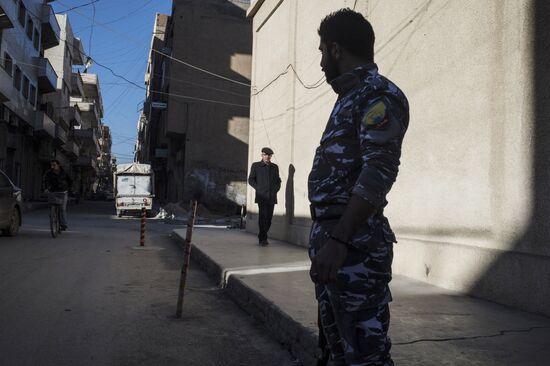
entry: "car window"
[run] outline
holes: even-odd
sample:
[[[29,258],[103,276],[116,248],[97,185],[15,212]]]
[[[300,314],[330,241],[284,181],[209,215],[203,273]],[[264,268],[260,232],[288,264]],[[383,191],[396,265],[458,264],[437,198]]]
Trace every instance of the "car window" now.
[[[5,175],[1,172],[0,173],[0,188],[10,187],[11,185],[9,181]]]

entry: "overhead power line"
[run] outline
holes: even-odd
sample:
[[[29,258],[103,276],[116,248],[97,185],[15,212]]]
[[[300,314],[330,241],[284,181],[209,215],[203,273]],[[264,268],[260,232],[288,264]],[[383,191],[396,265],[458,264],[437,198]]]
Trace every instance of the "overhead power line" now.
[[[299,83],[306,89],[315,89],[323,85],[325,77],[321,77],[318,81],[313,84],[309,85],[304,83],[301,79],[295,68],[292,64],[289,64],[285,69],[285,70],[278,75],[269,82],[261,89],[251,95],[255,96],[261,93],[270,86],[274,83],[280,78],[285,75],[290,71],[292,71],[295,75]]]
[[[142,10],[153,2],[155,0],[148,0],[147,2],[136,9],[128,13],[123,16],[113,20],[102,23],[104,25],[112,24],[120,21],[126,19],[136,13]],[[83,30],[89,28],[89,25],[88,27],[81,28],[78,30]]]
[[[160,54],[174,61],[185,65],[196,70],[239,85],[250,87],[250,83],[246,83],[233,79],[224,76],[207,70],[194,65],[184,61],[176,58],[170,55],[160,51],[153,49],[152,51],[156,53]],[[93,19],[80,12],[75,10],[75,14],[76,13],[87,19],[92,21],[96,25],[104,28],[111,32],[120,36],[142,47],[142,43],[135,40],[131,38],[126,35],[106,26],[105,24],[96,22],[95,19]],[[60,1],[57,2],[63,6],[67,7],[69,6]]]
[[[95,0],[88,3],[73,7],[59,12],[60,13],[66,13],[73,10],[77,9],[94,4],[100,1],[101,0]]]
[[[195,97],[191,96],[176,94],[153,90],[149,90],[150,93],[165,95],[169,96],[182,98],[199,101],[208,102],[216,104],[220,104],[234,106],[249,108],[249,105],[240,104],[220,101],[216,100]],[[113,76],[120,78],[124,80],[135,87],[144,90],[148,90],[147,88],[142,86],[138,84],[115,72],[113,69],[94,60],[94,63],[101,67],[106,69],[111,72]]]
[[[221,79],[241,85],[249,87],[252,86],[248,83],[244,83],[204,69],[179,59],[161,51],[153,49],[151,51],[196,70]],[[252,95],[257,95],[282,76],[287,73],[289,68],[292,70],[300,84],[307,89],[314,89],[320,87],[324,82],[324,77],[321,77],[316,83],[309,85],[305,84],[301,79],[293,64],[289,64],[285,70],[271,81],[259,91]],[[106,29],[111,32],[120,36],[132,42],[141,46],[142,44],[124,34],[112,29],[113,28],[108,27],[103,23],[99,23],[78,11],[74,11],[83,17],[92,20],[93,23]],[[214,102],[213,100],[197,98],[188,96],[180,96],[179,97],[193,99],[197,100]],[[221,104],[241,106],[245,105],[240,104],[221,102]],[[124,78],[127,81],[133,85],[142,89],[146,89]],[[57,2],[63,6],[68,6],[60,1]],[[101,65],[94,60],[99,65],[105,68],[107,67],[105,65]],[[154,91],[150,92],[162,93],[162,92]],[[170,94],[168,93],[163,93],[164,94]]]
[[[249,108],[249,105],[227,102],[205,98],[201,98],[185,95],[176,94],[153,90],[149,90],[150,93],[158,94],[199,101],[225,105],[235,106]],[[315,83],[311,85],[308,85],[303,82],[292,64],[289,64],[286,69],[260,90],[252,95],[254,96],[259,94],[282,76],[288,73],[289,69],[293,71],[301,85],[307,89],[314,89],[320,87],[324,81],[324,76]],[[223,76],[198,67],[173,57],[163,52],[153,49],[153,51],[182,64],[200,71],[217,77],[229,81],[249,87],[250,85]],[[88,54],[84,53],[84,55],[100,67],[107,69],[114,76],[121,79],[135,87],[147,91],[148,89],[140,85],[117,73],[111,68],[101,63],[94,59]],[[123,36],[124,35],[108,27],[101,23],[97,23],[94,18],[88,17],[80,12],[74,11],[78,14],[92,21],[92,25],[99,25],[113,33]],[[68,8],[68,6],[59,1],[58,2],[59,4]],[[138,43],[127,36],[126,38],[135,43]],[[61,40],[72,45],[73,46],[72,42],[65,40]],[[223,91],[221,89],[211,88],[219,91]],[[31,12],[31,14],[36,15]],[[30,65],[35,67],[35,65]]]
[[[92,21],[91,25],[89,43],[89,51],[91,54],[92,50],[92,41],[94,29],[96,13],[96,10],[95,3],[92,3],[93,11]]]

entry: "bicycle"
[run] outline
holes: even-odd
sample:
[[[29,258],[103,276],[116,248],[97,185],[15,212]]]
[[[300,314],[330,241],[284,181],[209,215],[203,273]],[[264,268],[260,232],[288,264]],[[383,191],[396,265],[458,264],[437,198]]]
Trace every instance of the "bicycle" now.
[[[60,219],[60,213],[61,207],[64,203],[67,192],[48,192],[48,202],[50,206],[50,231],[53,238],[55,238],[62,232],[61,228]]]

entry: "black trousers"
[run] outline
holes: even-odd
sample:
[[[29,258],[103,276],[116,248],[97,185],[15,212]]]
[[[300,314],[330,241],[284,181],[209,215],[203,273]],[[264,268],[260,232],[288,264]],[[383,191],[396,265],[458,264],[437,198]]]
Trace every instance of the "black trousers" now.
[[[270,228],[274,210],[274,204],[262,203],[258,203],[259,209],[259,232],[258,237],[260,241],[267,239],[267,234]]]

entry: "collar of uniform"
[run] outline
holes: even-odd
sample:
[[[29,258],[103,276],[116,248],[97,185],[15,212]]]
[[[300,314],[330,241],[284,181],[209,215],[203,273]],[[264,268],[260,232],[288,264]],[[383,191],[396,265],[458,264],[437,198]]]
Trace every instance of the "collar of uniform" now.
[[[338,77],[331,81],[331,86],[335,92],[339,95],[345,94],[349,91],[354,88],[359,84],[361,80],[365,78],[370,72],[378,70],[376,63],[370,63],[368,64],[362,65]]]

